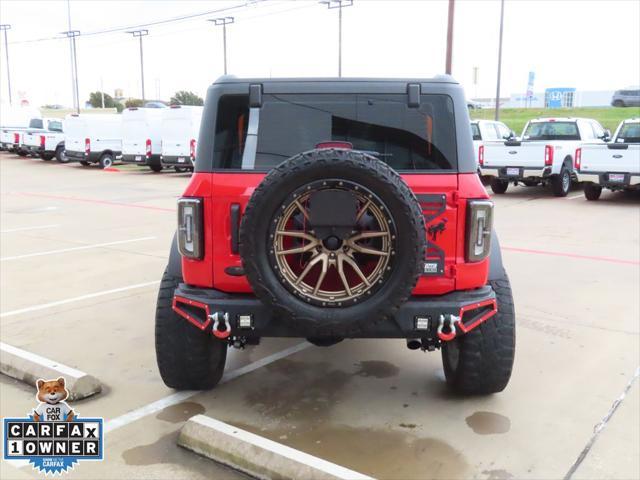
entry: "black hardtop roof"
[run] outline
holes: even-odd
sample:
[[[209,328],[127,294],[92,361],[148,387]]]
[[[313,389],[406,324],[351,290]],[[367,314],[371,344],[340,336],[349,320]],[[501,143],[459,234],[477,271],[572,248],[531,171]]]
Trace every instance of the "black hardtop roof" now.
[[[218,78],[213,84],[259,83],[263,84],[276,83],[306,84],[311,83],[361,83],[384,84],[394,83],[399,84],[416,83],[459,84],[451,75],[438,75],[428,78],[390,78],[368,77],[297,77],[275,78],[243,78],[232,75],[226,75]]]

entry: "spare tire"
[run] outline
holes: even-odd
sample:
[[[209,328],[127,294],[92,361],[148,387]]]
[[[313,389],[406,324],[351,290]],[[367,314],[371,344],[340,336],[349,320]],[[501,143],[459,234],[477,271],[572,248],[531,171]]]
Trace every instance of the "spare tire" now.
[[[392,316],[409,297],[423,269],[426,240],[424,219],[419,202],[399,175],[385,163],[366,153],[343,149],[319,149],[300,154],[286,160],[271,171],[255,190],[245,210],[240,229],[240,253],[247,278],[258,298],[273,308],[278,317],[305,336],[346,336]]]

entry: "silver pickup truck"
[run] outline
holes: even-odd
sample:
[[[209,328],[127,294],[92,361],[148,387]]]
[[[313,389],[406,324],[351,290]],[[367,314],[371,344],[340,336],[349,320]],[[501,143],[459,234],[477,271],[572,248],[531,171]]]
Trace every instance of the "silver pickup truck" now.
[[[481,165],[481,176],[491,178],[491,187],[494,193],[499,194],[505,193],[510,182],[516,185],[520,183],[526,186],[550,185],[555,196],[566,196],[570,189],[572,180],[576,180],[573,168],[575,151],[585,143],[604,143],[611,135],[596,120],[581,118],[539,118],[530,120],[525,126],[521,137],[500,142],[487,143],[484,147],[484,158]]]
[[[596,200],[600,197],[603,187],[613,191],[626,190],[640,190],[640,118],[633,118],[621,122],[617,129],[611,142],[606,144],[584,144],[576,150],[574,163],[574,167],[577,174],[578,181],[584,182],[584,193],[587,200]]]

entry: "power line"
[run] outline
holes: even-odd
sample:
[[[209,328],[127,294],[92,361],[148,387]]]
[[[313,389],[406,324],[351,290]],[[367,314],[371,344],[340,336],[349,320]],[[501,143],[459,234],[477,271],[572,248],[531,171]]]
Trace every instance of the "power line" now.
[[[233,6],[185,15],[139,24],[132,25],[111,27],[107,29],[87,32],[83,33],[83,37],[123,32],[141,28],[185,21],[201,17],[255,5],[268,1],[266,0],[249,0]],[[22,44],[31,43],[64,39],[66,37],[52,36],[33,39],[10,42],[12,44]]]

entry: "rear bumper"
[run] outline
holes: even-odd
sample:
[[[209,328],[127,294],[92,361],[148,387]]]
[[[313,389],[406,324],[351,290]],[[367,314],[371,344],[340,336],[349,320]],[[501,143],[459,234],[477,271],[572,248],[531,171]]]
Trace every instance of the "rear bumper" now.
[[[211,332],[213,327],[210,315],[227,313],[231,329],[230,336],[251,338],[270,337],[313,337],[317,332],[303,326],[293,330],[253,295],[239,294],[230,294],[216,290],[194,288],[181,283],[174,293],[173,310],[200,330]],[[449,314],[461,317],[462,321],[458,328],[463,332],[471,330],[494,315],[496,311],[495,293],[489,285],[478,289],[452,292],[442,296],[413,296],[401,307],[393,318],[383,322],[373,323],[365,330],[346,336],[350,338],[422,338],[437,339],[436,332],[440,316]],[[252,317],[252,328],[239,328],[239,315]],[[416,329],[417,318],[428,319],[428,329]]]
[[[159,158],[161,158],[161,162],[163,166],[176,166],[188,168],[193,168],[193,164],[189,156],[171,156],[163,155]]]
[[[491,167],[483,166],[481,169],[481,176],[493,176],[505,180],[514,181],[529,178],[546,178],[550,176],[552,171],[552,167],[548,166],[540,168],[536,167]],[[519,174],[515,175],[507,171],[507,169],[517,169]]]
[[[160,165],[160,155],[152,155],[148,157],[144,154],[137,155],[131,154],[122,154],[122,162],[128,164],[135,164],[144,166],[155,165],[155,164]]]
[[[97,162],[99,158],[92,158],[91,154],[88,154],[83,151],[79,151],[65,150],[65,154],[70,161],[78,161]]]
[[[607,172],[596,172],[584,173],[578,172],[577,177],[579,182],[592,182],[608,188],[621,188],[640,185],[640,173]],[[614,173],[624,174],[624,178],[623,181],[617,181],[613,182],[609,180],[609,173]]]
[[[28,152],[35,155],[39,155],[46,152],[44,148],[40,146],[24,145],[25,150],[30,151]]]

